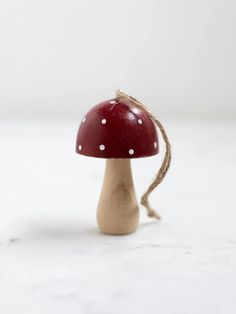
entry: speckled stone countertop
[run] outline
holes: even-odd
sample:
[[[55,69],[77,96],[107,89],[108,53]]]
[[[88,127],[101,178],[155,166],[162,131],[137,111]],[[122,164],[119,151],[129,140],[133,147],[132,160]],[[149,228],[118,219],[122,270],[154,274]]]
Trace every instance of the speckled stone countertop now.
[[[82,157],[74,153],[75,137],[78,124],[74,121],[60,122],[43,121],[39,122],[11,121],[0,124],[1,161],[0,166],[0,215],[0,314],[50,314],[54,313],[87,314],[139,314],[143,313],[180,314],[236,314],[236,199],[234,178],[236,177],[236,128],[233,122],[197,122],[170,121],[169,135],[173,145],[173,161],[170,172],[165,181],[153,194],[151,198],[152,205],[161,213],[163,219],[158,222],[146,217],[145,210],[141,208],[140,225],[136,233],[126,236],[109,236],[99,233],[96,227],[96,206],[101,187],[104,168],[104,160]],[[133,172],[137,195],[140,197],[160,165],[162,155],[133,161]]]

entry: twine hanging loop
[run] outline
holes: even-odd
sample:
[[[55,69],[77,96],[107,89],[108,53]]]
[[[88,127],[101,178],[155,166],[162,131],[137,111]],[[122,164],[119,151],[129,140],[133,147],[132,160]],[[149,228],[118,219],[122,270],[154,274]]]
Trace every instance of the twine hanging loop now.
[[[161,218],[159,214],[151,207],[149,201],[149,197],[152,192],[163,180],[170,166],[171,160],[171,146],[168,137],[164,128],[160,121],[156,118],[148,108],[139,101],[131,96],[128,95],[120,90],[116,90],[116,96],[122,98],[124,98],[130,101],[134,104],[139,108],[145,111],[148,115],[154,122],[161,133],[165,143],[165,155],[161,166],[158,172],[155,176],[152,183],[150,185],[147,190],[143,195],[141,199],[141,203],[147,210],[148,215],[149,217],[153,217],[157,219]]]

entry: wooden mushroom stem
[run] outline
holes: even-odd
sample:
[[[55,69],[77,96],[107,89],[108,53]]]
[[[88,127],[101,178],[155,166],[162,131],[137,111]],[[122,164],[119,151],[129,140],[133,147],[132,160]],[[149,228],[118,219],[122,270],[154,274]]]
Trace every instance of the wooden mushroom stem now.
[[[139,218],[139,213],[138,204],[135,193],[132,176],[130,159],[107,159],[106,163],[106,167],[103,185],[97,210],[97,219],[98,225],[101,231],[108,234],[126,234],[134,232],[138,224]]]

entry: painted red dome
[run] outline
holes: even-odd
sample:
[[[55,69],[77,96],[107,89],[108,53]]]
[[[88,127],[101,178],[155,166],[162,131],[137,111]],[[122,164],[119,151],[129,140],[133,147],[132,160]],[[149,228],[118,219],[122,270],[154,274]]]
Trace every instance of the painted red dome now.
[[[123,98],[115,98],[113,99],[107,100],[93,107],[85,116],[82,121],[78,131],[76,145],[76,152],[82,155],[101,158],[135,158],[146,157],[156,155],[159,151],[159,145],[157,131],[155,124],[145,111],[136,107],[132,102]]]

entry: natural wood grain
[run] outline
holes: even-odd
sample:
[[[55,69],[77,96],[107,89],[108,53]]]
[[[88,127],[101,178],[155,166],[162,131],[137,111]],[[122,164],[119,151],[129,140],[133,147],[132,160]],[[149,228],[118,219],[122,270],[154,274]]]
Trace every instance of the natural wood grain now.
[[[103,185],[97,211],[97,219],[98,225],[101,231],[108,234],[126,234],[134,232],[138,224],[139,216],[139,211],[133,183],[130,160],[128,159],[108,159],[106,162],[106,167]]]

